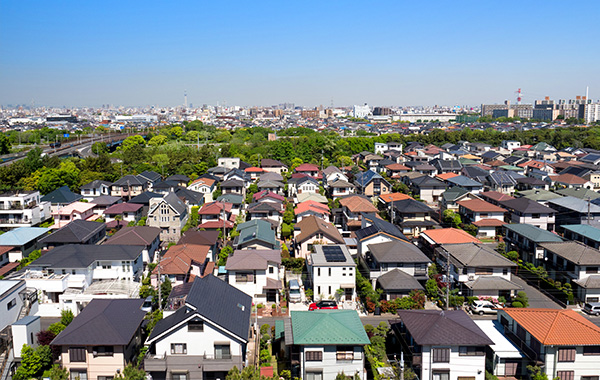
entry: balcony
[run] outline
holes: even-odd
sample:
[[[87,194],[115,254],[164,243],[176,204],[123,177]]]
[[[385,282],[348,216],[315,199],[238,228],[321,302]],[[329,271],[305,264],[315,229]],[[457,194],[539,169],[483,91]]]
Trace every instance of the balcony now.
[[[195,355],[168,355],[164,353],[156,355],[147,354],[144,360],[144,369],[149,372],[152,371],[163,372],[172,369],[181,368],[187,366],[197,367],[200,366],[206,371],[229,371],[234,365],[240,368],[242,364],[242,356],[226,355],[217,357],[213,354]]]
[[[506,327],[504,330],[505,336],[519,348],[528,358],[537,363],[543,362],[540,354],[534,350],[523,340]]]

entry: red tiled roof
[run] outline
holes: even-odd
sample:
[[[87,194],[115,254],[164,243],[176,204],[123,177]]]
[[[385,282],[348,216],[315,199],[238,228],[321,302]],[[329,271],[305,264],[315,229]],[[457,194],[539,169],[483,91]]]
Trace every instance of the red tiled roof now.
[[[1,267],[0,268],[0,276],[3,276],[10,272],[19,266],[21,264],[18,262],[10,262],[5,265]]]
[[[412,170],[408,167],[402,164],[397,163],[393,163],[386,166],[386,168],[392,171],[410,171]]]
[[[9,252],[15,248],[14,246],[0,246],[0,256],[4,254]]]
[[[198,229],[203,228],[206,230],[222,229],[224,224],[222,220],[219,220],[215,221],[208,221],[199,225],[198,224]],[[234,227],[234,223],[230,221],[225,221],[225,228],[229,228],[229,229]]]
[[[221,214],[224,208],[226,212],[230,212],[232,208],[233,205],[231,203],[214,201],[214,202],[209,203],[202,206],[202,208],[198,211],[199,215],[212,215]]]
[[[368,200],[359,196],[355,195],[340,199],[340,205],[348,208],[352,213],[365,212],[369,213],[372,212],[378,212],[377,208]]]
[[[328,206],[311,200],[307,200],[309,201],[302,202],[297,205],[295,211],[294,209],[295,215],[311,210],[317,213],[321,213],[329,215],[330,213]]]
[[[264,172],[264,169],[256,167],[249,167],[245,169],[245,172],[248,173],[252,172],[256,173],[260,173]]]
[[[442,174],[437,174],[436,177],[442,180],[445,180],[459,176],[459,174],[453,173],[440,173]]]
[[[470,243],[472,242],[477,243],[481,242],[476,238],[464,231],[454,228],[444,228],[442,229],[433,229],[427,230],[421,233],[421,236],[425,236],[427,237],[436,244],[451,244]]]
[[[142,204],[128,203],[118,203],[120,204],[115,204],[106,209],[104,212],[105,215],[110,215],[121,214],[125,212],[136,212],[142,208],[143,206]]]
[[[584,317],[570,309],[522,309],[508,308],[503,310],[541,343],[545,345],[571,346],[580,345],[600,345],[600,328],[595,325]]]
[[[279,200],[283,202],[286,198],[269,190],[263,190],[252,195],[255,202],[265,197],[270,197]]]
[[[315,171],[319,171],[319,167],[317,165],[313,164],[309,164],[305,163],[306,164],[302,164],[295,168],[295,171],[298,172],[302,172],[307,171],[311,172]]]
[[[161,274],[187,274],[192,263],[195,262],[199,264],[204,262],[210,248],[209,246],[188,244],[184,244],[178,245],[171,246],[165,254],[161,262]],[[157,273],[158,269],[156,267],[152,273]]]

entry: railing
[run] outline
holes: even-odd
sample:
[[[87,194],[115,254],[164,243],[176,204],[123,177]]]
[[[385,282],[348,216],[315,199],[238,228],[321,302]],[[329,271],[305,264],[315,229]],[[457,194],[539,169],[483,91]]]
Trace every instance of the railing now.
[[[206,353],[203,355],[203,359],[206,360],[230,360],[234,357],[230,354],[221,354],[223,355],[207,354]]]
[[[504,331],[506,337],[510,340],[523,352],[524,352],[527,357],[534,361],[540,361],[540,355],[534,350],[523,340],[510,330],[507,328],[505,328]]]

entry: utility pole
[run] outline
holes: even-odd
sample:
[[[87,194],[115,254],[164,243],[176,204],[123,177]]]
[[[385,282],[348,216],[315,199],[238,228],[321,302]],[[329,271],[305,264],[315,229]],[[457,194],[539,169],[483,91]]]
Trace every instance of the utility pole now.
[[[450,267],[451,269],[450,260],[450,255],[448,251],[446,251],[447,255],[447,270],[446,289],[446,310],[449,310],[450,305],[449,304],[449,298],[450,284],[451,286],[450,279]]]
[[[590,222],[590,217],[591,211],[590,213],[591,203],[591,198],[589,195],[587,198],[588,203],[587,204],[587,223],[589,226]]]

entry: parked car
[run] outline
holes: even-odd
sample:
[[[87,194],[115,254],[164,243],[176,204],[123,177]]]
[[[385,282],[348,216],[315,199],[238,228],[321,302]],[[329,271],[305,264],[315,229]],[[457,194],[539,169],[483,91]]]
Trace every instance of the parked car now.
[[[332,300],[322,300],[316,303],[311,303],[309,306],[309,311],[312,311],[318,309],[338,309],[338,307],[336,301]]]
[[[497,314],[497,309],[501,309],[502,307],[501,305],[495,304],[489,301],[483,300],[474,300],[470,306],[471,311],[480,315],[487,314]]]
[[[583,310],[586,313],[591,315],[600,316],[600,302],[593,302],[591,303],[585,303]]]
[[[152,312],[154,307],[153,296],[147,296],[141,308],[141,310],[146,312],[148,313]]]
[[[293,303],[302,301],[301,296],[301,290],[300,286],[299,281],[295,279],[291,279],[289,282],[289,301]]]

